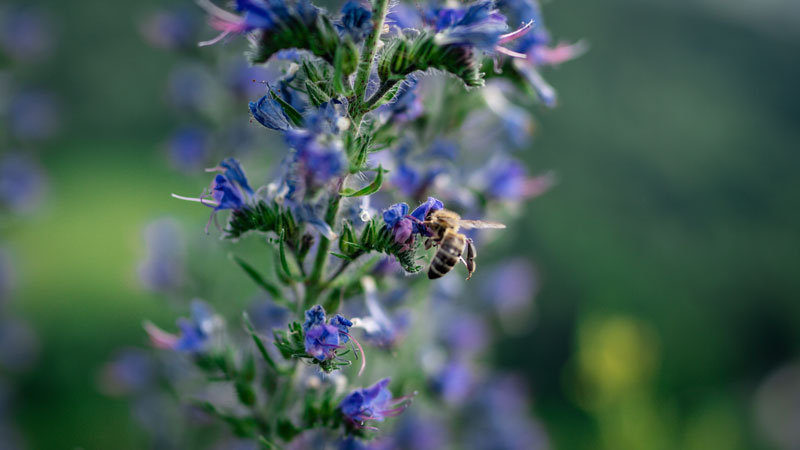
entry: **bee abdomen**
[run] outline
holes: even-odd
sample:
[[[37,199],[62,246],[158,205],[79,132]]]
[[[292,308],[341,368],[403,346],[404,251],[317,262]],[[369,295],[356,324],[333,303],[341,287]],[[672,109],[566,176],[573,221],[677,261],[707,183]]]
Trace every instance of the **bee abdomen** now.
[[[428,272],[428,279],[436,279],[441,277],[453,269],[458,262],[463,250],[463,243],[459,246],[459,239],[445,239],[431,262]]]

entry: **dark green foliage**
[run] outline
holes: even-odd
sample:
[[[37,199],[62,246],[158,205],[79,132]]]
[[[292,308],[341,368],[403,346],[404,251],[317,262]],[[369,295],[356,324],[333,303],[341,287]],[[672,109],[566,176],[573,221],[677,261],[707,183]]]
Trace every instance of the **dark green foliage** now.
[[[255,45],[249,56],[253,63],[266,63],[270,57],[279,51],[292,48],[306,50],[334,65],[335,56],[337,49],[342,44],[339,36],[330,19],[324,15],[320,14],[317,8],[309,5],[304,8],[301,1],[298,9],[314,8],[313,10],[297,11],[297,7],[292,9],[291,14],[279,23],[272,29],[258,31],[255,40]]]
[[[248,232],[253,231],[283,233],[288,241],[293,242],[297,239],[299,230],[296,222],[290,212],[284,209],[276,203],[268,203],[264,201],[260,201],[254,205],[250,205],[240,210],[233,211],[225,231],[228,238],[238,238]]]
[[[378,73],[382,82],[387,83],[400,81],[413,72],[434,69],[448,72],[458,77],[469,87],[482,86],[484,83],[479,56],[471,46],[450,44],[446,45],[440,45],[435,42],[435,35],[426,32],[421,32],[414,37],[401,36],[390,42],[380,56],[378,63]]]
[[[344,254],[352,260],[368,252],[374,251],[394,256],[404,270],[410,273],[418,273],[422,267],[416,264],[416,251],[419,245],[418,242],[411,248],[407,248],[402,244],[395,242],[391,230],[388,229],[381,218],[375,218],[364,226],[363,230],[356,242],[344,242],[340,241],[340,248]],[[345,222],[344,228],[351,226]],[[350,232],[350,236],[354,236],[354,233]]]

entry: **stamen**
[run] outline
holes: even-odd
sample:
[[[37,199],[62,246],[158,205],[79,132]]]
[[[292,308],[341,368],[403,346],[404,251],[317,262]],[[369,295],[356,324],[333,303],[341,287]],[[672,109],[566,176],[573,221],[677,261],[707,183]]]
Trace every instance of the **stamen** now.
[[[187,201],[197,202],[207,206],[215,207],[219,205],[215,202],[210,202],[201,197],[200,198],[196,198],[181,196],[173,193],[170,195],[174,198]]]
[[[500,36],[498,43],[503,44],[517,39],[527,34],[532,28],[535,21],[531,20],[530,21],[518,29],[514,31]]]
[[[216,37],[209,40],[198,42],[198,47],[203,47],[213,45],[219,42],[232,32],[229,30],[225,30],[217,36]]]
[[[213,17],[230,22],[237,22],[243,20],[239,16],[221,8],[212,3],[210,0],[196,0],[196,3],[203,9]]]
[[[499,46],[495,46],[495,50],[499,53],[500,53],[516,58],[523,59],[527,59],[527,55],[502,47],[498,45]]]
[[[358,348],[362,356],[362,361],[360,369],[357,375],[361,376],[365,368],[366,364],[366,359],[365,354],[363,348],[360,344],[353,336],[348,333],[344,332],[345,335],[349,337],[352,341]]]

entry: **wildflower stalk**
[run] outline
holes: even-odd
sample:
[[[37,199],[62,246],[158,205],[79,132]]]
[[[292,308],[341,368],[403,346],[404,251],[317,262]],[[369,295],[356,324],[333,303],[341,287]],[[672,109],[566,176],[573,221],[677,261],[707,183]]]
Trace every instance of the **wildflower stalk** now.
[[[303,308],[307,308],[314,304],[322,288],[322,282],[325,273],[330,251],[331,240],[321,235],[320,240],[311,274],[307,282],[305,303]],[[335,225],[335,219],[338,213],[341,197],[338,193],[334,193],[330,199],[325,218],[325,222],[332,227]]]
[[[374,58],[377,51],[380,36],[383,30],[385,18],[388,11],[388,0],[375,0],[373,7],[374,26],[365,43],[362,50],[354,85],[355,101],[353,102],[354,110],[353,118],[357,128],[365,112],[363,106],[366,94],[367,85]]]

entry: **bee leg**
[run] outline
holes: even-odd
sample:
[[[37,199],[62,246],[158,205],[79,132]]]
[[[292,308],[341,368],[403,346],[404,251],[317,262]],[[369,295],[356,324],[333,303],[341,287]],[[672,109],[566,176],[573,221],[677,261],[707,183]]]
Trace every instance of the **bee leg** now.
[[[475,258],[477,257],[476,250],[472,239],[467,239],[466,248],[466,258],[461,257],[468,271],[468,277],[465,279],[469,280],[474,272],[476,268]]]
[[[425,250],[427,250],[431,248],[434,244],[433,242],[430,238],[426,238],[424,242],[424,246]]]

